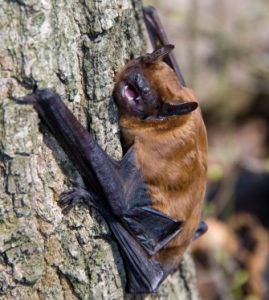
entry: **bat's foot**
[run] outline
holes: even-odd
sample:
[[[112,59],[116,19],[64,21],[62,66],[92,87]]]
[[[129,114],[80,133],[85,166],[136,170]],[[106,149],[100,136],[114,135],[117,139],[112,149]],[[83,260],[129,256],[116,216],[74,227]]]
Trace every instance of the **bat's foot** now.
[[[90,206],[94,206],[92,200],[93,200],[91,194],[90,194],[84,189],[79,187],[64,192],[60,195],[59,204],[59,205],[63,207],[63,213],[65,214],[67,213],[76,205],[83,202]]]

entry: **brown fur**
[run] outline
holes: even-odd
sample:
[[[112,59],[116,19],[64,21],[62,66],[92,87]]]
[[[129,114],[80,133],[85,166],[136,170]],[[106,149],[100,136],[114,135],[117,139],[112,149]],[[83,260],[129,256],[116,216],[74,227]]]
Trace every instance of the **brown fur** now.
[[[184,223],[183,231],[158,254],[161,263],[167,264],[172,268],[176,267],[183,253],[190,242],[192,236],[198,226],[201,216],[201,212],[205,188],[207,167],[207,138],[205,129],[199,108],[189,114],[178,116],[173,116],[166,120],[142,120],[124,114],[120,116],[120,124],[124,141],[129,145],[134,142],[136,162],[142,173],[144,179],[146,183],[153,202],[153,207],[163,212],[177,220],[182,220]],[[154,63],[151,67],[144,68],[144,73],[150,81],[151,86],[157,90],[163,102],[168,102],[172,104],[196,100],[191,90],[180,85],[174,72],[167,65],[162,62]]]

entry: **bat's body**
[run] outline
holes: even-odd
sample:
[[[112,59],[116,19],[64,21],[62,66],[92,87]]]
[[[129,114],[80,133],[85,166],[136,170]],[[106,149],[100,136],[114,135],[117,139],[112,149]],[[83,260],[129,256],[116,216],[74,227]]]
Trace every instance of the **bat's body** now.
[[[181,233],[157,254],[158,260],[166,267],[168,272],[177,267],[181,256],[192,239],[194,233],[199,226],[206,181],[207,163],[207,141],[206,132],[200,111],[198,109],[188,114],[171,116],[166,119],[155,119],[151,116],[145,120],[134,117],[124,111],[120,111],[120,125],[124,142],[128,145],[134,144],[136,163],[142,174],[152,200],[152,207],[163,212],[175,220],[180,220],[184,222]],[[157,61],[154,65],[140,65],[138,73],[144,73],[146,78],[150,78],[150,84],[162,100],[174,105],[181,103],[193,103],[195,98],[191,90],[180,84],[176,75],[170,67],[161,61]],[[128,70],[128,65],[126,70],[119,75],[116,91]]]
[[[121,161],[112,160],[97,144],[90,133],[83,127],[55,93],[50,90],[37,90],[32,94],[18,100],[18,102],[33,105],[69,157],[75,164],[84,180],[86,190],[80,189],[65,193],[61,196],[61,204],[71,206],[81,197],[88,205],[96,207],[107,221],[120,247],[125,262],[128,279],[128,291],[136,293],[155,292],[159,285],[178,265],[184,251],[190,242],[205,231],[206,227],[200,219],[206,179],[206,166],[207,144],[206,134],[201,115],[193,95],[179,76],[179,67],[176,73],[162,60],[166,57],[171,64],[171,45],[166,45],[152,53],[138,58],[128,64],[118,77],[115,89],[115,97],[120,111],[120,123],[124,145],[129,149]]]

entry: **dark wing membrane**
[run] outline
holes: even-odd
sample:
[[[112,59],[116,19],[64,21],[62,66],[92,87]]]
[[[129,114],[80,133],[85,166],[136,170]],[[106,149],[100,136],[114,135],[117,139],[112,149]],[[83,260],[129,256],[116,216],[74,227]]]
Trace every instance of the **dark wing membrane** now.
[[[122,254],[124,259],[125,267],[128,279],[127,284],[127,291],[131,293],[151,293],[156,292],[158,287],[164,279],[164,273],[162,268],[159,262],[154,258],[149,257],[145,251],[133,237],[118,221],[110,212],[106,211],[102,208],[102,213],[115,237],[120,247],[120,250]]]
[[[145,249],[149,255],[154,255],[164,247],[180,233],[182,229],[182,222],[173,220],[173,219],[161,212],[153,208],[146,206],[142,207],[136,207],[132,209],[122,217],[121,221],[129,232],[130,232],[141,245]]]

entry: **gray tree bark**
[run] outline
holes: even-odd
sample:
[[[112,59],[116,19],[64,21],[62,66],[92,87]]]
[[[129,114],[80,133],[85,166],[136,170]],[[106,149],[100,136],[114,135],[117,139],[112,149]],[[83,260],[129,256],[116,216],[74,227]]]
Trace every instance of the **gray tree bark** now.
[[[121,157],[116,110],[112,100],[112,96],[115,74],[129,59],[138,55],[145,51],[145,43],[143,35],[142,5],[140,1],[122,0],[72,0],[0,0],[0,66],[1,70],[0,97],[0,299],[131,299],[136,297],[125,294],[124,289],[126,279],[122,260],[115,242],[102,218],[94,209],[90,210],[82,205],[76,207],[67,215],[63,215],[57,203],[59,196],[68,186],[68,178],[80,180],[79,175],[55,140],[41,123],[32,107],[18,106],[11,98],[26,95],[36,81],[39,87],[49,87],[56,90],[68,106],[85,126],[90,128],[98,141],[109,154],[117,158]],[[188,254],[183,260],[178,272],[167,279],[157,294],[146,299],[197,299],[192,262]]]

